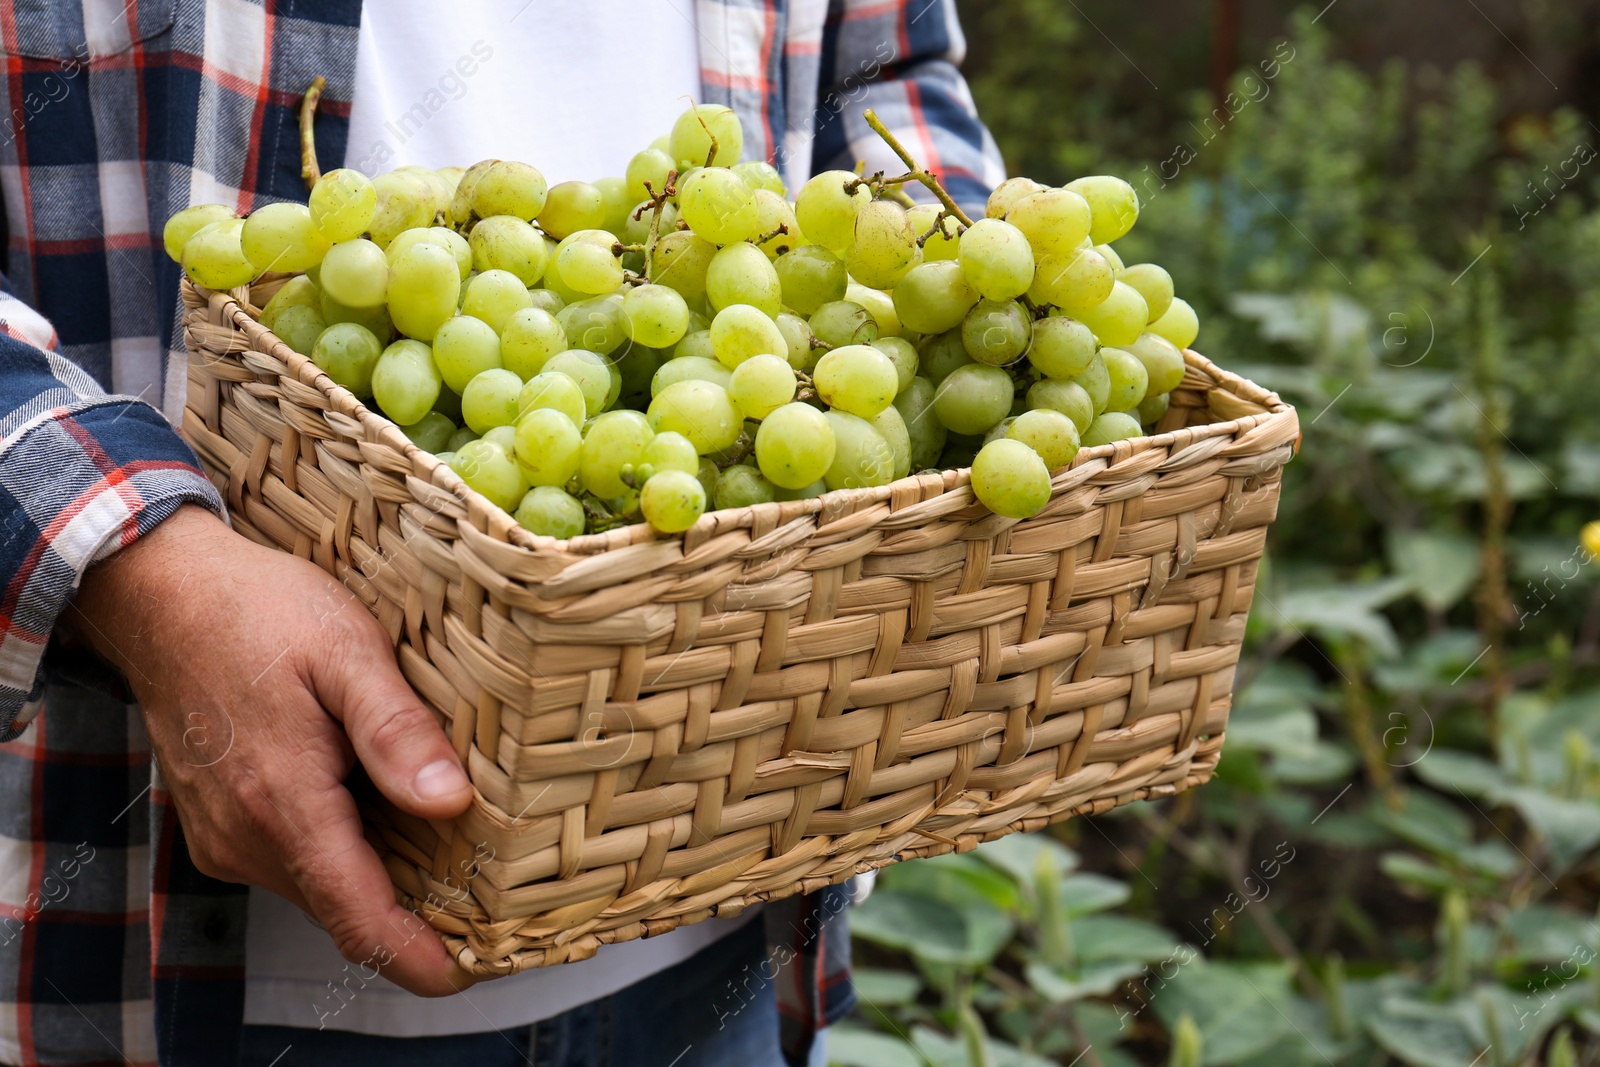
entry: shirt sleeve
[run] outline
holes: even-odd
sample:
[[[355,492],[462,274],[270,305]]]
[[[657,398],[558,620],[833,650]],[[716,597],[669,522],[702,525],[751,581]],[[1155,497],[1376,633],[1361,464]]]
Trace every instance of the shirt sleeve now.
[[[1005,178],[1004,162],[990,133],[980,120],[967,84],[958,69],[967,49],[953,0],[913,0],[903,4],[832,0],[821,46],[821,77],[812,170],[853,169],[857,161],[865,161],[867,172],[904,173],[904,164],[866,123],[862,112],[870,107],[920,164],[938,177],[950,196],[971,214],[975,208],[979,215],[990,191]],[[919,185],[907,184],[906,190],[917,199],[932,199]]]
[[[223,516],[223,503],[187,444],[155,408],[134,398],[106,394],[88,373],[55,352],[55,333],[44,318],[9,293],[0,292],[0,590],[0,742],[15,739],[42,707],[45,654],[57,622],[70,603],[87,568],[143,535],[185,503],[197,503]]]

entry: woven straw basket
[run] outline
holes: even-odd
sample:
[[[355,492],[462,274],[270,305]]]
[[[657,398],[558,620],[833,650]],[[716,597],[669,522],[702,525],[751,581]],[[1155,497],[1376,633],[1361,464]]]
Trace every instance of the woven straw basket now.
[[[404,674],[439,717],[476,786],[473,808],[453,824],[429,823],[373,802],[368,827],[404,902],[429,919],[468,970],[490,975],[587,958],[598,948],[827,885],[901,860],[969,849],[983,841],[1204,783],[1216,767],[1259,559],[1299,431],[1295,412],[1275,395],[1188,352],[1188,372],[1157,435],[1084,450],[1053,479],[1053,499],[1038,516],[1017,522],[977,504],[964,470],[912,476],[889,486],[709,513],[682,536],[660,536],[643,524],[559,542],[529,534],[252,318],[281,280],[225,294],[183,286],[191,372],[184,430],[221,486],[240,534],[313,560],[347,584],[389,630]]]

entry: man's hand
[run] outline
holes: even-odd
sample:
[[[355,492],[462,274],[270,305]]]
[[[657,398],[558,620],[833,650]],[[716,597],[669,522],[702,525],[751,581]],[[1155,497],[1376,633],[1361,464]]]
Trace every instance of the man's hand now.
[[[400,808],[429,820],[455,817],[469,805],[472,791],[447,739],[399,672],[390,642],[372,615],[343,586],[310,562],[254,545],[199,507],[186,506],[147,535],[87,572],[69,623],[126,674],[140,702],[154,751],[178,809],[195,864],[213,878],[265,886],[316,916],[349,961],[381,966],[387,978],[420,995],[447,995],[472,984],[431,931],[395,902],[390,881],[377,855],[364,839],[356,805],[343,783],[357,757],[379,789]]]

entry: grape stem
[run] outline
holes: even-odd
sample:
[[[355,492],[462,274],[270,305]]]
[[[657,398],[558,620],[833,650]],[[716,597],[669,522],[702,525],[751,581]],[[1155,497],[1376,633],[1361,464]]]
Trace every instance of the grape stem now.
[[[876,115],[874,109],[865,109],[863,116],[868,125],[882,138],[908,168],[909,172],[902,180],[916,180],[930,190],[944,206],[947,211],[968,227],[973,222],[954,201],[939,182],[936,176],[923,169]]]
[[[301,145],[302,177],[308,189],[312,188],[322,175],[316,155],[313,124],[315,112],[326,84],[325,78],[319,74],[312,81],[304,95],[299,114],[299,129]]]
[[[775,238],[789,233],[786,223],[780,223],[777,228],[768,233],[758,236],[752,243],[761,245]]]
[[[653,268],[653,256],[660,234],[661,218],[668,198],[676,195],[675,182],[678,175],[676,168],[668,171],[662,190],[658,194],[648,180],[643,184],[651,197],[653,208],[653,215],[646,243],[644,248],[645,258],[644,280],[648,282]]]

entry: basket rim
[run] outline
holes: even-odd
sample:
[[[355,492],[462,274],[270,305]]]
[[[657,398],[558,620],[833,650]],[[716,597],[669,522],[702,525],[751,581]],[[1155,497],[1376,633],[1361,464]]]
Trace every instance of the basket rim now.
[[[786,521],[846,504],[845,512],[889,500],[895,493],[908,488],[923,498],[970,488],[970,467],[947,469],[934,476],[916,473],[875,488],[832,490],[810,499],[706,511],[689,530],[668,534],[642,522],[599,533],[560,539],[528,532],[506,511],[471,488],[448,464],[415,445],[398,425],[334,381],[308,357],[296,351],[257,320],[260,310],[251,301],[251,288],[296,276],[268,274],[249,284],[224,292],[211,291],[183,276],[179,288],[188,310],[221,300],[219,311],[250,339],[252,349],[281,360],[299,382],[320,392],[330,402],[328,408],[359,423],[366,440],[394,449],[407,458],[419,479],[453,494],[463,504],[467,520],[484,534],[534,555],[554,553],[581,558],[648,542],[678,540],[697,545],[718,529],[752,526],[759,510],[786,508]],[[1297,418],[1295,409],[1272,391],[1223,368],[1192,349],[1183,349],[1187,375],[1198,374],[1240,399],[1264,409],[1261,413],[1080,449],[1069,464],[1051,472],[1053,493],[1059,480],[1088,463],[1104,459],[1107,467],[1150,449],[1172,447],[1174,455],[1203,440],[1233,435],[1270,419]],[[937,493],[928,493],[929,483],[940,475],[944,483]],[[1298,452],[1299,432],[1297,427],[1293,447]],[[1009,523],[1024,521],[995,517]]]

